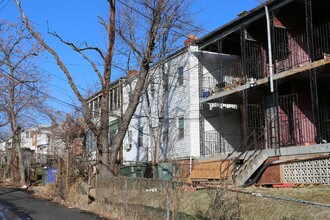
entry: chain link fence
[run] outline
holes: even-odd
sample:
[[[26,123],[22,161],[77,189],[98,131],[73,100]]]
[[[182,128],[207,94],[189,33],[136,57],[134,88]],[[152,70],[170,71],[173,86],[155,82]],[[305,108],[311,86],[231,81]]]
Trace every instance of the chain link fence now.
[[[235,219],[239,215],[240,203],[235,196],[228,196],[228,191],[223,189],[201,190],[191,187],[181,182],[139,178],[124,178],[120,177],[112,178],[105,178],[95,177],[95,194],[91,195],[95,198],[95,202],[101,207],[106,208],[109,213],[115,218],[124,219],[211,219]],[[231,218],[223,218],[225,215]]]

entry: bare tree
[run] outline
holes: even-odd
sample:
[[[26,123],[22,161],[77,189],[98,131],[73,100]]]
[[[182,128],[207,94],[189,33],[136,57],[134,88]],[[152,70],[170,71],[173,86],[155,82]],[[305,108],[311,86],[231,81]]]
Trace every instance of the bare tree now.
[[[25,183],[25,176],[22,158],[22,154],[20,148],[21,128],[25,126],[29,126],[28,121],[33,121],[33,117],[29,117],[37,112],[40,106],[42,106],[46,99],[46,93],[42,93],[39,91],[44,91],[41,81],[42,77],[33,61],[34,57],[43,51],[41,47],[34,41],[32,37],[21,24],[16,24],[1,20],[0,23],[0,68],[0,116],[2,119],[0,127],[6,125],[10,128],[12,141],[12,149],[17,152],[21,185]]]
[[[56,33],[52,33],[52,35],[81,55],[92,67],[100,81],[102,94],[100,107],[101,111],[99,123],[95,123],[92,119],[86,98],[81,94],[72,78],[71,74],[55,50],[48,45],[43,39],[40,34],[33,30],[28,19],[25,15],[20,4],[19,0],[15,0],[26,26],[29,31],[35,38],[56,60],[59,66],[65,74],[75,94],[81,103],[84,110],[83,114],[87,125],[96,138],[99,160],[99,171],[102,176],[115,175],[116,162],[127,130],[140,99],[148,84],[147,81],[151,63],[160,61],[160,52],[159,47],[163,34],[169,31],[173,38],[179,34],[182,37],[183,26],[179,19],[185,14],[187,8],[183,0],[139,0],[133,1],[107,0],[109,7],[109,17],[106,19],[99,17],[101,23],[104,27],[107,34],[107,44],[105,51],[97,47],[86,44],[82,47],[77,46],[71,42],[65,40]],[[116,134],[109,150],[109,88],[112,69],[114,67],[113,58],[114,54],[116,33],[120,36],[120,40],[129,48],[128,51],[133,51],[134,57],[130,66],[138,67],[139,71],[138,76],[130,101],[121,118],[118,131]],[[101,58],[103,62],[103,71],[100,71],[93,60],[87,56],[85,51],[95,51]],[[116,6],[118,2],[119,7],[118,12]],[[177,32],[169,30],[181,30]]]
[[[101,99],[101,108],[100,123],[96,124],[92,120],[89,107],[88,108],[87,100],[78,89],[69,70],[64,63],[56,51],[47,44],[39,33],[33,29],[21,6],[20,1],[16,0],[15,1],[19,9],[26,27],[33,36],[55,59],[58,65],[67,77],[71,87],[81,104],[83,109],[83,116],[87,125],[97,139],[97,147],[100,160],[99,161],[100,166],[99,171],[101,175],[105,176],[114,174],[114,171],[109,169],[109,148],[108,143],[109,119],[108,115],[109,109],[109,97],[108,93],[109,89],[111,74],[111,70],[114,50],[115,38],[116,0],[108,0],[109,8],[109,17],[107,21],[100,17],[100,21],[104,27],[107,33],[107,47],[105,53],[99,48],[87,45],[83,48],[79,47],[72,43],[64,40],[56,33],[52,33],[53,36],[57,37],[60,41],[69,46],[76,52],[80,54],[92,67],[100,82],[102,94]],[[85,54],[85,51],[94,51],[99,54],[103,62],[103,73],[98,69],[96,63]]]
[[[133,51],[134,59],[130,58],[133,67],[137,64],[140,71],[128,106],[121,123],[113,145],[111,150],[115,151],[120,149],[120,145],[140,99],[141,95],[146,94],[146,99],[148,108],[149,146],[151,153],[151,159],[154,166],[159,162],[160,146],[163,123],[165,104],[165,98],[167,93],[166,76],[164,66],[167,56],[179,48],[177,44],[179,39],[185,38],[192,29],[188,21],[188,10],[190,2],[179,0],[136,0],[134,1],[124,1],[127,3],[120,2],[125,6],[124,10],[119,17],[120,21],[117,30],[121,40]],[[159,120],[157,126],[157,135],[156,142],[153,141],[154,131],[153,117],[151,108],[152,108],[148,92],[146,92],[150,79],[153,84],[155,78],[161,79],[162,91],[163,91],[160,110],[157,115]],[[160,66],[161,71],[155,70],[150,70],[151,63],[156,63]],[[117,152],[111,156],[113,161]],[[157,74],[161,72],[161,74],[156,76],[153,74]]]

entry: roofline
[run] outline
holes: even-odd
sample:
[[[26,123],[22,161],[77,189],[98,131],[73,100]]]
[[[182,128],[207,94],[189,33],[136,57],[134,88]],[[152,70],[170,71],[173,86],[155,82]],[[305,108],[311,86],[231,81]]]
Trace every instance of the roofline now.
[[[155,63],[152,65],[151,65],[150,69],[152,69],[156,67],[160,64],[174,58],[174,57],[178,56],[184,52],[188,50],[186,49],[190,46],[185,46],[181,48],[171,54],[170,54],[164,58],[164,60],[159,61]]]
[[[243,26],[250,23],[253,21],[265,16],[265,12],[264,7],[266,6],[270,6],[269,11],[271,11],[281,7],[294,1],[296,0],[270,0],[252,9],[245,14],[240,16],[218,28],[205,35],[194,42],[197,45],[201,48],[205,47],[205,46],[218,40],[237,30]]]
[[[164,59],[166,62],[171,59],[177,56],[186,51],[188,47],[183,47],[181,48],[169,55]],[[88,98],[87,101],[88,102],[92,100],[98,96],[101,95],[102,91],[99,91],[95,93]],[[121,77],[115,81],[111,83],[111,86],[116,84],[119,83],[120,80],[126,81],[128,78],[129,77]],[[151,65],[150,70],[157,67],[160,64],[165,61],[163,61],[159,61]],[[134,79],[139,75],[136,75],[131,78]]]
[[[109,90],[114,87],[118,84],[119,84],[121,80],[124,80],[128,78],[126,77],[121,77],[116,80],[110,83],[110,85]],[[87,98],[86,101],[88,102],[92,100],[98,96],[102,93],[101,89],[100,91],[96,92]]]

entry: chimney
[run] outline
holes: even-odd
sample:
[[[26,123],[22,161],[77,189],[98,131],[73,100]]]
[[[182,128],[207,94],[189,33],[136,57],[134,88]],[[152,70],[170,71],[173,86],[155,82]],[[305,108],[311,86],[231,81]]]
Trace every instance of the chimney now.
[[[192,45],[193,42],[197,40],[197,36],[195,35],[189,35],[188,37],[184,42],[184,46],[187,47],[191,45]]]
[[[243,11],[236,16],[241,17],[242,17],[246,15],[247,14],[249,13],[245,10]]]
[[[136,74],[137,76],[138,72],[137,70],[129,70],[128,75],[131,80]]]

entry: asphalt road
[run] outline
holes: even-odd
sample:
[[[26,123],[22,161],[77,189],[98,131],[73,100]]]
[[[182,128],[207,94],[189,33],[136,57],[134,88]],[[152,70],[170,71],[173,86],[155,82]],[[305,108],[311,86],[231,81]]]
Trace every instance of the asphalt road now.
[[[23,220],[27,219],[44,220],[59,220],[57,219],[64,220],[69,219],[80,220],[85,220],[103,219],[96,216],[78,209],[70,208],[65,207],[55,203],[42,199],[34,198],[31,192],[26,190],[15,189],[5,188],[0,188],[0,220],[4,219],[9,220]]]

